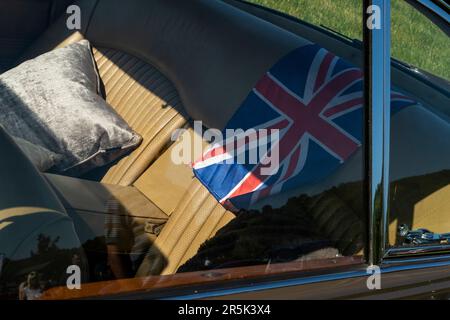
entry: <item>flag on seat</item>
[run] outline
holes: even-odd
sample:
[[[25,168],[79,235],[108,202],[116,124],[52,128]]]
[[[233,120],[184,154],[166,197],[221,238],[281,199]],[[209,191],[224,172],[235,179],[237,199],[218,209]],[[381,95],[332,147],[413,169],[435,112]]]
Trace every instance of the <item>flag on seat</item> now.
[[[256,134],[245,136],[240,135],[213,146],[197,161],[193,165],[194,174],[222,204],[232,210],[247,209],[254,203],[263,198],[324,179],[332,173],[355,153],[361,145],[363,132],[363,74],[361,70],[317,45],[308,45],[297,49],[286,56],[262,76],[230,121],[223,132],[226,137],[226,129],[256,130]],[[397,92],[392,92],[391,112],[394,113],[416,102]],[[268,149],[266,153],[257,153],[257,161],[241,163],[237,158],[263,145]],[[263,174],[263,169],[269,167],[268,160],[274,158],[276,152],[278,156],[278,167],[269,174]],[[274,140],[268,138],[261,129],[278,130],[278,139]]]

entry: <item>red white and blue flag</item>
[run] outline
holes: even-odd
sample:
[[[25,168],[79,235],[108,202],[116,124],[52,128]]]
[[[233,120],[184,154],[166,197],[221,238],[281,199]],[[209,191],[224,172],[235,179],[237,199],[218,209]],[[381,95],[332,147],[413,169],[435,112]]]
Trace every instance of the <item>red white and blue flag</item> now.
[[[232,160],[255,147],[254,140],[263,138],[259,135],[244,139],[236,139],[237,143],[229,140],[219,145],[214,145],[197,161],[193,165],[194,174],[222,204],[233,210],[250,208],[252,204],[263,198],[304,185],[314,183],[328,176],[361,147],[363,128],[363,76],[362,71],[317,45],[308,45],[297,49],[286,56],[261,78],[227,125],[225,129],[269,129],[279,129],[279,138],[274,142],[267,139],[268,154],[259,154],[256,162],[248,163],[240,163]],[[417,102],[393,91],[391,104],[392,114]],[[273,174],[263,175],[261,169],[269,166],[267,160],[271,152],[278,152],[279,158],[278,170]]]

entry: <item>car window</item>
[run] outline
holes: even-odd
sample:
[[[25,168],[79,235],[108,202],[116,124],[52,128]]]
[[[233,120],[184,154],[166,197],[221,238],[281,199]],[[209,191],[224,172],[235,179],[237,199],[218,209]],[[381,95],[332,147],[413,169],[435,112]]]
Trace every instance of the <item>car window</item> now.
[[[237,59],[234,43],[230,54],[220,47],[212,52],[221,52],[219,61],[199,70],[205,89],[218,78],[217,65],[231,60],[232,81],[221,83],[221,90],[232,96],[247,77],[253,81],[240,101],[231,107],[235,110],[219,129],[209,123],[214,112],[217,118],[225,117],[218,107],[204,117],[202,108],[188,115],[193,119],[180,119],[186,93],[180,98],[164,74],[137,58],[110,48],[93,48],[108,102],[120,104],[119,110],[148,134],[146,138],[162,148],[145,153],[152,145],[146,140],[129,166],[118,163],[112,166],[120,179],[99,183],[110,168],[78,178],[47,174],[46,179],[67,208],[84,250],[64,252],[63,263],[83,269],[83,290],[70,290],[77,287],[77,268],[73,268],[75,282],[59,289],[45,291],[44,297],[57,298],[114,294],[125,291],[133,292],[204,283],[314,270],[325,273],[331,268],[363,263],[367,240],[368,221],[363,189],[364,139],[364,111],[362,53],[354,43],[331,35],[324,28],[354,39],[362,40],[362,1],[348,0],[250,0],[256,4],[295,16],[320,28],[314,35],[306,27],[280,33],[280,48],[289,43],[282,55],[274,49],[277,58],[269,65],[259,57],[267,33],[239,26],[238,31],[257,35],[243,52],[243,59]],[[450,117],[447,50],[450,46],[448,37],[406,2],[392,1],[392,53],[395,58],[424,70],[427,73],[396,63],[392,70],[390,189],[389,244],[393,246],[443,243],[450,228]],[[13,264],[0,253],[0,272],[7,263],[14,281],[0,284],[0,293],[30,299],[41,297],[43,291],[63,282],[61,275],[39,259],[60,250],[62,228],[53,225],[48,228],[54,236],[36,235],[29,238],[34,249],[25,251],[32,259],[20,258]],[[207,41],[195,44],[208,59]],[[265,64],[264,72],[255,77],[252,67]],[[142,169],[135,180],[125,181],[129,174]],[[276,27],[249,20],[262,28]],[[151,105],[144,115],[140,113],[148,101]],[[206,30],[197,36],[217,35]],[[161,106],[161,114],[148,116]],[[151,91],[144,86],[155,80]],[[211,46],[222,43],[214,37]],[[184,78],[180,77],[178,86],[183,87]],[[297,32],[298,38],[291,37],[290,32]],[[123,110],[136,105],[136,110]],[[23,264],[28,268],[14,268]],[[163,122],[172,123],[165,128]]]
[[[83,251],[65,251],[63,264],[71,263],[63,276],[39,259],[60,249],[63,243],[60,233],[52,232],[53,236],[32,235],[28,239],[35,250],[26,250],[30,260],[19,256],[13,263],[5,260],[14,280],[4,284],[8,297],[16,295],[25,299],[44,297],[62,298],[77,294],[98,295],[115,294],[122,290],[140,291],[193,284],[315,270],[325,274],[329,269],[363,263],[368,229],[363,195],[364,123],[363,71],[357,62],[363,60],[361,51],[347,41],[320,31],[320,43],[302,33],[297,37],[248,15],[230,15],[228,6],[221,12],[213,11],[219,18],[224,11],[226,19],[213,19],[224,23],[215,29],[234,31],[221,36],[230,49],[217,40],[217,34],[206,28],[196,37],[207,37],[196,43],[181,41],[202,50],[198,67],[192,79],[201,79],[191,89],[197,93],[208,92],[212,95],[190,101],[185,77],[186,65],[171,57],[166,64],[175,64],[175,72],[166,76],[155,67],[125,51],[137,52],[124,45],[123,52],[93,45],[93,51],[107,100],[145,139],[140,148],[124,160],[80,177],[46,174],[46,179],[67,209],[76,232],[76,242],[83,244]],[[355,6],[333,18],[331,12],[335,5],[328,1],[281,2],[284,9],[311,13],[321,11],[318,2],[327,7],[317,24],[338,21],[328,26],[357,39],[361,33],[361,11]],[[199,26],[199,13],[190,14],[168,33],[197,32],[185,26]],[[222,97],[216,92],[239,96],[230,115],[213,103]],[[412,87],[406,87],[393,98],[398,109],[410,106]],[[254,36],[238,59],[234,35]],[[180,97],[170,80],[179,75]],[[201,14],[211,6],[196,2]],[[257,27],[249,26],[236,19],[246,18]],[[157,3],[169,11],[174,8],[163,1]],[[62,291],[49,289],[63,283]],[[140,17],[147,23],[149,17],[143,13]],[[177,19],[184,11],[174,11]],[[205,108],[195,105],[207,101]],[[245,88],[245,95],[235,94]],[[165,29],[165,23],[154,24]],[[267,41],[275,44],[269,49]],[[14,268],[23,264],[28,268]]]
[[[131,186],[103,185],[77,180],[70,182],[61,177],[48,175],[47,180],[59,191],[66,193],[72,183],[80,189],[74,198],[89,199],[96,193],[102,194],[100,205],[87,203],[69,208],[86,255],[69,253],[74,265],[81,265],[80,260],[86,258],[89,265],[89,280],[78,290],[58,289],[45,291],[44,298],[59,298],[110,295],[125,292],[133,294],[171,287],[187,288],[194,284],[215,283],[221,280],[236,280],[314,270],[326,274],[331,268],[363,263],[368,229],[363,189],[364,138],[363,73],[357,61],[362,62],[362,53],[353,44],[323,32],[318,44],[304,30],[298,34],[302,40],[266,69],[254,83],[223,127],[215,128],[201,119],[191,119],[172,132],[171,140]],[[396,65],[393,71],[392,96],[391,187],[389,228],[389,241],[392,246],[405,245],[417,234],[425,234],[423,227],[437,233],[450,232],[450,148],[449,144],[450,128],[449,89],[447,83],[436,80],[429,75]],[[448,44],[425,19],[402,1],[393,1],[393,56],[443,78],[447,69],[436,60]],[[286,13],[354,39],[362,39],[362,1],[346,0],[297,1],[253,0],[251,2]],[[133,92],[130,98],[123,98],[115,91],[107,97],[111,101],[144,103],[145,99],[162,101],[131,86],[132,79],[120,82],[132,68],[139,75],[143,62],[127,62],[126,56],[104,48],[95,48],[96,57],[104,64],[99,73],[118,80],[104,83],[108,87]],[[24,296],[35,297],[38,289],[50,287],[32,267],[30,273],[23,276],[19,288]],[[155,92],[170,91],[162,75],[155,75],[152,68],[152,76],[140,76],[146,82],[156,78]],[[246,76],[244,68],[233,75],[237,80],[222,85],[231,94]],[[40,237],[42,252],[50,252],[59,240]],[[167,113],[154,116],[156,123],[175,118],[166,102]],[[233,63],[258,64],[258,59],[251,60],[262,52],[255,50],[254,55],[246,55],[244,63],[233,58]],[[108,54],[129,67],[105,66]],[[433,46],[424,57],[419,46],[426,37]],[[205,91],[213,73],[203,68]],[[180,105],[185,102],[173,91],[169,95]],[[418,31],[411,28],[411,18],[418,22]],[[162,145],[157,132],[151,138]],[[127,112],[134,118],[140,117],[139,113]],[[228,57],[223,51],[220,64]],[[207,65],[214,71],[216,63]],[[124,168],[120,175],[128,176]],[[207,53],[203,41],[200,46]]]
[[[269,8],[298,18],[314,25],[331,29],[350,38],[362,40],[361,18],[362,12],[362,1],[358,0],[326,0],[322,1],[296,0],[286,0],[282,1],[272,0],[250,0],[249,2]]]
[[[401,61],[423,70],[427,71],[435,76],[450,80],[450,47],[448,37],[442,30],[420,12],[402,0],[395,0],[391,2],[392,26],[391,30],[392,36],[392,56]]]
[[[444,32],[421,13],[403,0],[392,0],[391,5],[391,17],[392,57],[406,63],[448,80],[450,79],[450,47],[447,43],[447,37]],[[327,0],[319,1],[297,0],[250,0],[249,2],[271,8],[287,14],[317,26],[321,26],[353,39],[362,40],[361,22],[362,0]]]
[[[222,128],[215,128],[194,118],[181,130],[174,131],[171,144],[150,166],[134,185],[142,195],[136,195],[136,201],[145,196],[153,201],[149,209],[154,216],[146,220],[139,217],[124,217],[122,204],[113,201],[107,206],[112,210],[103,222],[105,235],[89,242],[92,255],[92,282],[135,277],[139,279],[146,278],[145,284],[148,289],[171,284],[156,276],[174,276],[173,284],[212,281],[279,274],[285,272],[312,270],[362,263],[366,240],[366,222],[363,201],[362,169],[363,163],[363,71],[352,61],[346,60],[338,52],[347,52],[357,60],[362,60],[361,52],[354,53],[355,49],[348,41],[331,40],[329,33],[324,33],[322,40],[333,44],[330,49],[304,39],[296,43],[273,61],[252,83],[230,117]],[[316,10],[316,1],[303,3],[306,10]],[[241,82],[235,81],[227,84],[224,90],[234,90]],[[107,249],[106,256],[98,252],[105,245]],[[359,12],[355,11],[353,21],[358,21]],[[331,50],[338,45],[340,50]]]
[[[450,85],[448,81],[450,73],[450,39],[445,33],[419,12],[408,5],[404,7],[397,1],[392,1],[393,18],[392,27],[392,39],[394,54],[401,56],[402,60],[426,71],[409,68],[401,70],[393,68],[392,76],[394,95],[406,95],[415,102],[405,108],[392,108],[390,170],[391,178],[389,232],[389,245],[394,246],[431,245],[447,243],[445,232],[450,232],[450,139]]]
[[[190,272],[225,268],[332,259],[338,257],[362,256],[365,244],[365,221],[362,196],[361,176],[362,172],[363,80],[362,70],[316,44],[310,44],[296,48],[288,53],[267,70],[249,92],[223,130],[206,128],[200,133],[195,127],[200,128],[194,121],[194,132],[183,131],[178,141],[167,153],[167,158],[176,154],[192,154],[181,146],[193,145],[185,141],[204,140],[208,147],[188,161],[193,163],[188,173],[195,176],[192,187],[198,190],[191,195],[191,202],[203,201],[199,208],[188,206],[180,215],[181,221],[190,215],[201,220],[214,211],[227,210],[225,223],[214,229],[210,238],[205,238],[193,256],[181,262],[176,272]],[[188,170],[175,166],[174,170]]]
[[[177,272],[188,272],[204,270],[330,259],[341,257],[363,256],[366,224],[363,207],[362,177],[363,71],[331,50],[326,50],[318,44],[312,43],[294,49],[278,59],[259,79],[221,132],[225,146],[214,138],[204,154],[193,158],[193,171],[201,186],[209,191],[208,201],[213,198],[234,215],[228,223],[215,230],[210,239],[203,243],[193,257],[182,263]],[[285,1],[282,8],[293,10],[317,11],[317,1],[299,2]],[[352,26],[347,28],[356,32],[362,27],[359,22],[360,11],[346,12]],[[276,135],[268,134],[266,143],[259,139],[267,134],[261,131],[273,129],[277,131]],[[352,51],[353,47],[342,42],[343,50]],[[203,138],[215,135],[210,132],[202,132]],[[235,131],[229,138],[228,131]],[[271,165],[263,164],[268,159]],[[262,5],[271,6],[263,1]]]

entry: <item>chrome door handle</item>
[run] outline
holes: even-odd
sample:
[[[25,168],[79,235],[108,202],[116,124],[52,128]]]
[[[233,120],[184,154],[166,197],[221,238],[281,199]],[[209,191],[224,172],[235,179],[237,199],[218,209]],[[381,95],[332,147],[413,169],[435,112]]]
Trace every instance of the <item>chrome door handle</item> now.
[[[411,230],[407,225],[403,224],[398,227],[398,235],[403,238],[404,244],[412,245],[436,244],[450,244],[450,233],[439,234],[423,228],[415,230]]]

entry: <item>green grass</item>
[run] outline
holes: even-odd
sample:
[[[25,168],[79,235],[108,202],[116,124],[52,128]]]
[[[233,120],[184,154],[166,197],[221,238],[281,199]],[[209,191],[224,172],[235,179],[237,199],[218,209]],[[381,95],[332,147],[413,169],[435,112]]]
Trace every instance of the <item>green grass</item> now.
[[[450,80],[450,41],[445,33],[419,12],[402,0],[392,0],[392,56],[400,60]],[[361,17],[362,9],[362,0],[248,0],[251,2],[275,9],[316,25],[320,25],[328,27],[351,38],[362,39]]]

